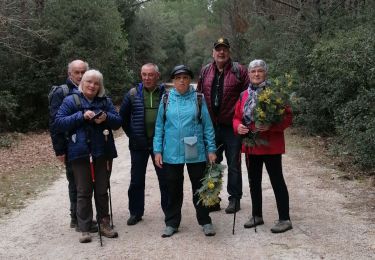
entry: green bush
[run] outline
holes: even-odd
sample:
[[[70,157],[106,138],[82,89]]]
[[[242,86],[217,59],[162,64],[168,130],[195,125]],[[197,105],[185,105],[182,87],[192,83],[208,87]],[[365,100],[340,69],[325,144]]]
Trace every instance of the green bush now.
[[[374,86],[371,90],[361,90],[356,99],[347,103],[346,106],[339,111],[336,116],[336,121],[338,124],[337,128],[341,145],[347,153],[351,154],[359,165],[363,168],[367,169],[375,168],[375,90]]]
[[[13,121],[17,119],[16,112],[16,110],[18,106],[14,95],[13,95],[8,91],[0,91],[0,133],[5,131],[11,128],[12,124]]]
[[[310,74],[305,82],[301,84],[297,94],[305,100],[301,105],[302,117],[299,118],[299,123],[304,125],[313,133],[331,135],[335,134],[336,130],[335,116],[346,104],[346,103],[357,99],[359,89],[369,89],[371,80],[373,76],[375,55],[374,51],[375,39],[374,29],[369,24],[365,24],[348,31],[340,31],[334,37],[328,36],[319,42],[308,57],[310,67]]]

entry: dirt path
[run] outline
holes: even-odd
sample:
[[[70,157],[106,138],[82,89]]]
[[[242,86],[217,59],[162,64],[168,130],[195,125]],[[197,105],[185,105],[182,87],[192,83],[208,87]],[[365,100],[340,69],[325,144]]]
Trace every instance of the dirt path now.
[[[291,217],[294,229],[283,234],[271,234],[270,229],[277,216],[274,197],[266,172],[263,183],[263,202],[265,225],[259,227],[256,234],[253,229],[244,229],[243,225],[249,216],[251,206],[248,186],[247,175],[243,174],[244,194],[241,204],[242,209],[237,215],[235,235],[232,235],[232,227],[233,215],[226,215],[224,210],[210,214],[218,234],[214,237],[205,237],[196,221],[191,199],[190,182],[185,177],[185,196],[183,208],[183,217],[179,233],[167,240],[160,237],[164,227],[156,176],[149,166],[146,188],[146,209],[143,221],[132,227],[126,225],[128,214],[127,206],[128,202],[127,195],[130,162],[126,138],[122,136],[115,140],[121,158],[115,160],[112,181],[112,193],[114,213],[114,222],[119,233],[119,239],[104,239],[102,249],[99,245],[99,237],[95,235],[92,243],[82,245],[78,241],[79,234],[69,228],[67,185],[65,178],[61,178],[24,209],[0,220],[0,259],[179,259],[375,259],[375,189],[357,182],[340,180],[338,172],[318,164],[304,148],[288,143],[288,152],[283,158],[284,170],[290,194]],[[223,191],[224,202],[222,206],[226,206],[226,191]]]

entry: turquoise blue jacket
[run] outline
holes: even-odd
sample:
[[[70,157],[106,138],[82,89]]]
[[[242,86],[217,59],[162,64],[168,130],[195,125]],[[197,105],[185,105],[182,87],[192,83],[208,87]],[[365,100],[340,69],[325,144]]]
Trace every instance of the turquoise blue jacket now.
[[[204,97],[202,98],[201,115],[201,121],[198,120],[198,104],[196,91],[191,87],[186,93],[182,94],[178,93],[173,87],[168,95],[168,101],[166,105],[166,113],[164,119],[164,103],[160,102],[155,129],[155,134],[153,144],[154,153],[161,153],[163,158],[163,162],[171,164],[193,163],[207,161],[207,153],[215,153],[216,151],[214,128],[206,105]],[[197,136],[197,141],[198,155],[196,158],[187,160],[185,156],[184,144],[183,137]]]

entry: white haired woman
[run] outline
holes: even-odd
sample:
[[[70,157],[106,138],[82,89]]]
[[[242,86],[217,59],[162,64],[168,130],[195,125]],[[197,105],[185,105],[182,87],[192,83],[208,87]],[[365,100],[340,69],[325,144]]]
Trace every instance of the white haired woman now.
[[[292,124],[292,112],[290,107],[286,106],[284,116],[281,122],[269,125],[256,125],[254,121],[254,110],[258,101],[257,97],[264,90],[271,87],[266,80],[267,76],[268,68],[266,64],[263,60],[254,60],[249,63],[248,71],[250,82],[248,89],[241,93],[240,99],[238,101],[235,108],[235,113],[233,121],[233,127],[236,134],[245,135],[251,131],[259,132],[259,137],[267,142],[260,144],[256,144],[252,147],[242,146],[242,150],[246,155],[246,161],[252,204],[252,217],[244,225],[245,228],[250,228],[264,224],[262,212],[262,190],[261,185],[263,164],[265,164],[275,196],[279,218],[275,225],[271,228],[271,232],[276,233],[281,233],[286,231],[292,229],[292,225],[289,214],[289,199],[288,190],[283,176],[282,165],[282,155],[285,151],[284,130]]]
[[[108,192],[107,192],[112,164],[112,160],[117,157],[117,154],[111,129],[118,129],[121,125],[121,118],[115,108],[110,98],[106,97],[103,82],[103,76],[98,70],[88,70],[83,76],[79,86],[79,94],[73,94],[65,98],[57,113],[55,122],[56,128],[63,132],[68,133],[68,157],[72,164],[73,171],[76,182],[77,190],[77,212],[78,226],[82,233],[79,239],[81,243],[91,242],[91,237],[89,232],[92,220],[93,213],[92,206],[92,195],[94,190],[94,195],[97,214],[97,220],[100,225],[102,235],[111,238],[118,236],[117,232],[114,231],[109,224]],[[105,136],[103,131],[108,129],[109,134]]]

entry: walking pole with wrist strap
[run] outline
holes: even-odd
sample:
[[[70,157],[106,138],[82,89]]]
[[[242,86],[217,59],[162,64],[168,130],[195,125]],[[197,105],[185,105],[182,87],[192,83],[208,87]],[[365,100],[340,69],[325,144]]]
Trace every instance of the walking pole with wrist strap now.
[[[94,195],[95,204],[97,201],[96,195],[95,180],[95,176],[93,160],[91,153],[90,152],[89,158],[90,164],[90,168],[93,185]],[[98,231],[100,239],[100,245],[103,246],[102,239],[100,224],[98,217],[97,216]]]
[[[106,162],[107,174],[109,175],[108,178],[108,184],[109,198],[110,214],[111,228],[113,229],[114,226],[113,221],[112,205],[111,196],[111,187],[110,183],[111,167],[108,157],[109,152],[108,145],[108,140],[109,130],[107,129],[106,128],[103,132],[103,134],[105,138],[105,150]]]

